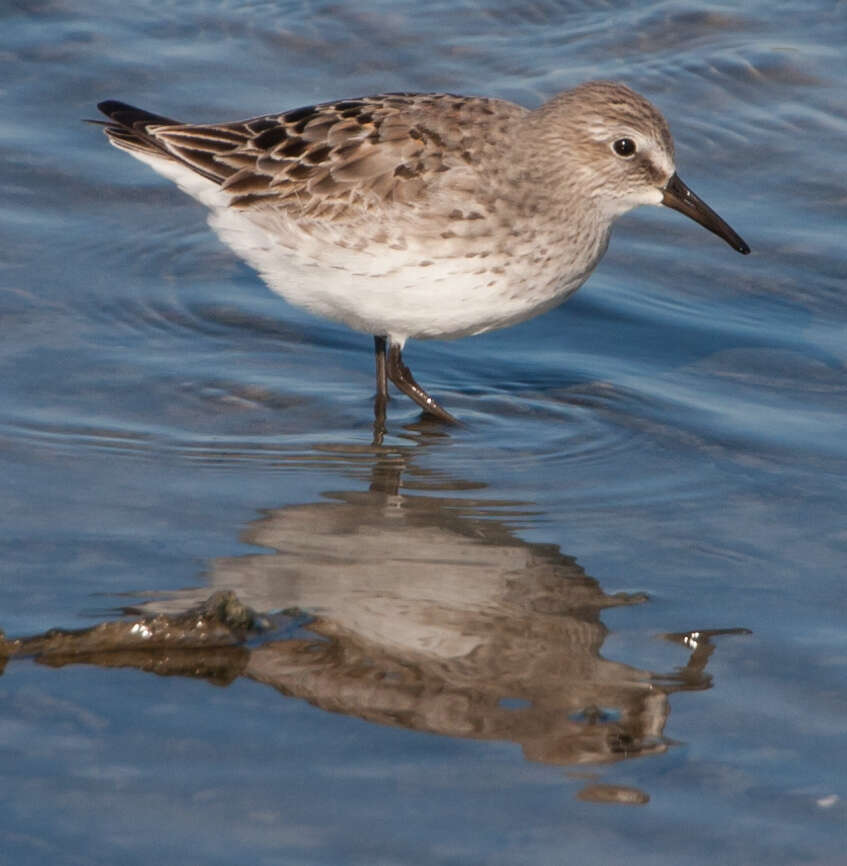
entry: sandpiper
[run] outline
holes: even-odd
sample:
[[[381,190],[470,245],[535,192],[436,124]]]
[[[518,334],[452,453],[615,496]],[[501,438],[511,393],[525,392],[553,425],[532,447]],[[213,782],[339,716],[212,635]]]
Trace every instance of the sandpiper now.
[[[457,420],[416,382],[401,356],[406,339],[450,339],[489,331],[526,320],[564,302],[587,278],[606,250],[613,220],[640,204],[666,205],[695,220],[745,255],[751,250],[738,234],[687,187],[676,173],[673,142],[666,120],[648,100],[622,84],[597,80],[565,91],[533,111],[504,100],[437,93],[391,93],[320,104],[240,121],[217,124],[186,124],[112,100],[99,103],[111,143],[145,162],[211,209],[210,224],[225,242],[259,272],[271,288],[293,304],[374,336],[377,374],[376,424],[384,424],[388,379],[432,415],[450,423]]]

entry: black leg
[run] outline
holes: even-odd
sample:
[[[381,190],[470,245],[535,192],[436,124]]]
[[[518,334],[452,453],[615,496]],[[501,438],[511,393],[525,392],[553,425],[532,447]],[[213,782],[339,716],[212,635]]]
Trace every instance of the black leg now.
[[[427,413],[447,423],[458,424],[458,420],[437,403],[415,380],[411,372],[403,362],[400,346],[393,344],[388,347],[387,368],[387,377],[404,393],[412,399]]]
[[[385,337],[379,336],[374,337],[377,391],[376,397],[378,401],[387,402],[388,398],[387,373],[386,366],[386,349],[387,341]]]
[[[382,336],[375,336],[374,340],[376,367],[376,375],[377,391],[374,403],[374,445],[381,445],[385,431],[386,411],[386,405],[389,398],[388,394],[386,356],[386,338]]]

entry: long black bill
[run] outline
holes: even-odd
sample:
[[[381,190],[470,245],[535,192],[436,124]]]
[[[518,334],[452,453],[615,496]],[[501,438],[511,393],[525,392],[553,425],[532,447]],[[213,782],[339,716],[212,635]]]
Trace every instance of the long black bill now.
[[[738,252],[746,255],[750,253],[750,248],[742,238],[716,213],[688,188],[675,172],[665,186],[662,204],[682,213],[703,226],[724,240]]]

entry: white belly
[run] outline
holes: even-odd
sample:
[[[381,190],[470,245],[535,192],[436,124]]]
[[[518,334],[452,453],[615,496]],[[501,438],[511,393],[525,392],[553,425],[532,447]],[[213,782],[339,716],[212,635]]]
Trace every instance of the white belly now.
[[[343,229],[337,236],[322,230],[319,239],[281,214],[275,214],[271,225],[264,225],[265,217],[227,208],[214,210],[209,221],[224,242],[260,273],[271,289],[294,305],[365,333],[388,336],[401,345],[408,339],[451,339],[496,329],[528,319],[564,301],[584,280],[588,272],[563,279],[555,262],[542,267],[528,263],[523,256],[488,249],[482,258],[464,238],[448,242],[406,239],[401,250],[388,243],[370,243],[354,248]]]

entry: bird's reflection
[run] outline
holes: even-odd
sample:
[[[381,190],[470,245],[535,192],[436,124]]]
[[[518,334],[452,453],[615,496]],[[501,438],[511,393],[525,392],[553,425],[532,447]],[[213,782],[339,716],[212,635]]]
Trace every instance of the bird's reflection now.
[[[354,457],[370,461],[370,488],[327,493],[325,501],[270,510],[248,527],[244,539],[267,552],[212,560],[206,588],[176,593],[134,611],[133,616],[80,632],[54,632],[6,643],[6,656],[28,655],[52,665],[83,662],[111,666],[133,666],[159,673],[205,677],[221,683],[242,675],[325,709],[371,721],[452,736],[515,742],[528,759],[560,765],[609,762],[662,752],[670,745],[663,735],[672,692],[709,688],[711,681],[705,670],[714,632],[699,632],[687,666],[664,676],[600,655],[608,632],[600,617],[605,608],[643,603],[645,596],[610,595],[556,546],[523,542],[509,526],[510,519],[527,513],[525,506],[468,496],[467,484],[435,482],[442,496],[424,492],[418,475],[404,483],[415,449],[371,449]],[[601,799],[614,799],[605,786]]]

